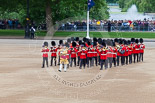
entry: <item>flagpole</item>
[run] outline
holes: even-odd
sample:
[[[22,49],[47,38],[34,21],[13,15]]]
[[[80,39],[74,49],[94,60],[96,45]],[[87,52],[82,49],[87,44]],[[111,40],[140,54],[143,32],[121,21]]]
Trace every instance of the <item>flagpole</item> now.
[[[87,37],[86,38],[90,39],[89,32],[89,8],[88,6],[87,15]]]

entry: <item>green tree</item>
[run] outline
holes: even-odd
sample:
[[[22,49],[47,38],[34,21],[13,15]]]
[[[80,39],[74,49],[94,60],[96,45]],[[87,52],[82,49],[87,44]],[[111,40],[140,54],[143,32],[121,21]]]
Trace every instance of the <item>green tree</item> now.
[[[54,29],[52,28],[56,21],[61,21],[67,18],[69,18],[79,16],[83,16],[86,14],[87,8],[87,0],[38,0],[40,1],[34,0],[29,0],[30,2],[30,19],[37,22],[37,23],[41,23],[42,21],[46,22],[47,26],[47,30],[51,35]],[[4,0],[0,3],[1,11],[4,15],[5,12],[10,13],[14,12],[18,13],[21,18],[23,19],[23,24],[25,21],[26,20],[22,18],[26,18],[26,8],[27,0]],[[109,16],[107,5],[105,0],[94,0],[95,2],[95,6],[91,9],[90,14],[91,17],[95,19],[107,19]],[[97,15],[93,15],[96,13],[97,13]]]
[[[135,4],[137,7],[139,12],[151,12],[149,13],[155,12],[155,5],[154,7],[155,3],[155,0],[119,0],[119,5],[121,9],[122,7],[123,11],[127,11],[128,8],[132,6],[131,5]]]

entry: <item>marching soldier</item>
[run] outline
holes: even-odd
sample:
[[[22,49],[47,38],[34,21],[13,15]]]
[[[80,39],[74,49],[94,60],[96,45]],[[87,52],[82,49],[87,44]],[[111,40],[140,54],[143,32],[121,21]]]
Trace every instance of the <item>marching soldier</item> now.
[[[51,53],[51,65],[50,66],[54,65],[53,64],[53,58],[55,62],[55,66],[56,66],[56,62],[57,52],[57,48],[55,47],[56,45],[55,41],[53,41],[51,42],[52,46],[50,51]]]
[[[80,62],[81,50],[81,46],[80,46],[82,43],[81,39],[79,42],[79,46],[77,50],[78,50],[77,53],[78,57],[77,66],[79,66]]]
[[[82,50],[80,56],[80,69],[81,69],[83,64],[84,68],[85,69],[86,62],[86,58],[87,50],[86,52],[85,47],[82,47]],[[83,45],[85,45],[84,43]]]
[[[140,56],[139,61],[141,61],[142,60],[143,62],[143,58],[145,46],[143,43],[143,39],[141,38],[140,38]]]
[[[117,39],[116,37],[115,41],[117,52],[116,51],[117,55],[117,66],[119,66],[120,59],[121,57],[121,53],[119,52],[121,44],[121,39]]]
[[[116,42],[113,42],[113,46],[112,55],[113,59],[114,67],[116,67],[116,61],[117,53],[117,49],[115,43]]]
[[[42,54],[43,60],[42,68],[46,67],[45,66],[45,61],[48,68],[48,53],[49,51],[48,46],[48,42],[44,42],[43,48],[44,47],[42,50],[43,56]]]
[[[128,50],[129,60],[129,64],[132,64],[132,57],[133,49],[132,44],[130,40],[128,40],[128,44],[129,52]]]
[[[113,59],[112,50],[113,52],[111,45],[112,45],[112,41],[111,40],[107,40],[107,56],[109,67],[110,68],[112,68],[112,63]]]
[[[139,62],[138,59],[140,58],[138,57],[139,51],[139,44],[138,46],[139,41],[140,40],[136,39],[134,44],[133,47],[134,60],[134,64],[136,60],[137,57],[137,62]]]
[[[77,51],[76,46],[76,42],[72,42],[72,47],[70,51],[71,59],[70,65],[72,68],[72,63],[74,60],[74,65],[76,68],[76,61],[77,53],[76,55]]]
[[[126,40],[124,42],[125,46],[123,47],[125,47],[125,51],[124,55],[126,63],[127,66],[128,64],[128,59],[129,53],[128,55],[129,51],[128,44]]]
[[[102,43],[103,47],[101,48],[100,55],[100,59],[101,61],[100,66],[101,66],[100,70],[103,70],[103,63],[105,67],[106,70],[108,68],[107,59],[107,53],[106,46],[105,42]]]
[[[96,45],[97,47],[97,42],[94,42],[93,46],[95,47],[92,49],[92,66],[94,66],[94,60],[97,67],[98,64],[96,63],[98,63],[97,58],[98,53],[97,49]]]

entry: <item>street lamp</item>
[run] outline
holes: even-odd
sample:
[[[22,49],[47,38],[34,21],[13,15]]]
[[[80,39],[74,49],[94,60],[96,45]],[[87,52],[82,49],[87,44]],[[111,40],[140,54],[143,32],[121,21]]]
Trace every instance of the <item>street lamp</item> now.
[[[27,16],[26,20],[25,33],[25,38],[30,38],[30,29],[29,22],[30,24],[29,13],[29,0],[27,0]]]

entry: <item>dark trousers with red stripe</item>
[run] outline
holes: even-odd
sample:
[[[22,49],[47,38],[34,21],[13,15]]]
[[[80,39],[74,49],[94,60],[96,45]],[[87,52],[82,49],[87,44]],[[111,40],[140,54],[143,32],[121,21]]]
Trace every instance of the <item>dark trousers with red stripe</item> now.
[[[128,56],[125,56],[126,61],[126,65],[128,65]]]
[[[70,67],[72,67],[72,63],[74,60],[74,65],[76,68],[76,56],[75,58],[71,58]]]
[[[45,61],[48,68],[48,57],[43,57],[43,61],[42,68],[46,67],[45,66]]]
[[[117,56],[117,66],[119,66],[120,58],[120,56]]]
[[[81,70],[83,64],[84,68],[85,68],[86,63],[86,59],[80,59],[80,68]]]
[[[101,67],[100,70],[103,70],[103,64],[106,70],[108,68],[108,64],[106,59],[104,60],[105,59],[100,59],[100,63]]]
[[[112,68],[112,64],[113,58],[112,57],[108,57],[108,60],[109,68]]]
[[[53,58],[55,62],[55,67],[56,65],[56,57],[55,56],[51,56],[51,67],[53,64]]]
[[[114,57],[113,59],[114,67],[116,67],[116,58]]]
[[[132,62],[132,55],[133,54],[129,55],[129,64],[133,63]]]
[[[92,57],[87,57],[87,67],[91,67],[91,65]]]
[[[142,60],[143,62],[143,57],[144,53],[140,53],[139,60],[140,62]]]
[[[125,65],[125,56],[121,56],[121,65]]]
[[[78,56],[77,66],[79,66],[80,62],[80,56]]]
[[[96,56],[92,58],[92,66],[94,66],[94,60],[97,67],[98,64],[97,63],[97,56]]]
[[[138,59],[139,59],[138,54],[137,52],[135,55],[134,53],[134,64],[136,60],[137,57],[137,62],[139,62]]]

